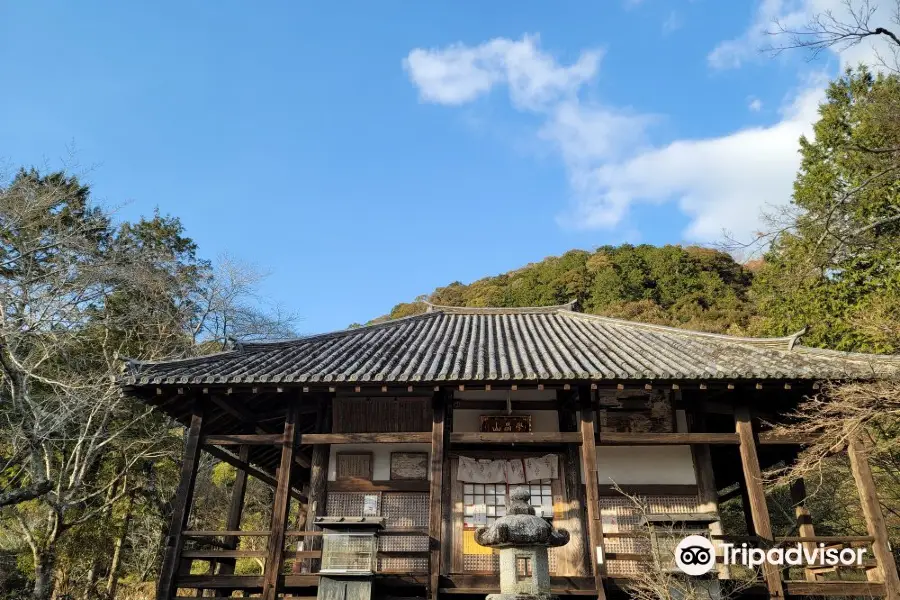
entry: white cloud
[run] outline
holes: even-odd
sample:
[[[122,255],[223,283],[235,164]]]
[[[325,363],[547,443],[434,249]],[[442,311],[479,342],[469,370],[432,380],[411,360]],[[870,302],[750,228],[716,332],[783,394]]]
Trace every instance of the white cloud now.
[[[829,11],[841,22],[853,22],[853,17],[848,11],[845,0],[760,0],[750,26],[739,36],[719,43],[707,56],[708,64],[715,69],[738,68],[750,61],[771,58],[765,49],[791,44],[790,36],[783,34],[775,37],[769,34],[783,28],[788,31],[805,29],[814,17]],[[841,48],[840,58],[842,66],[857,65],[860,61],[875,66],[876,53],[880,50],[884,54],[888,44],[882,39],[874,37],[854,46]],[[870,23],[877,25],[891,22],[890,6],[880,7],[873,3],[874,12]]]
[[[738,37],[721,42],[708,54],[707,59],[711,67],[718,69],[738,68],[747,61],[760,57],[762,49],[772,42],[766,31],[772,30],[775,19],[790,27],[800,27],[809,19],[799,5],[804,0],[762,0],[759,4],[755,15],[749,28]]]
[[[648,133],[659,117],[587,100],[585,90],[597,75],[602,51],[586,50],[575,61],[565,65],[540,48],[538,36],[525,36],[519,40],[500,38],[475,46],[457,44],[445,48],[412,50],[403,64],[423,101],[456,107],[504,88],[514,109],[537,116],[541,122],[535,135],[557,153],[568,171],[572,203],[559,214],[558,223],[575,228],[631,227],[626,220],[633,205],[673,203],[689,220],[682,239],[703,242],[720,240],[724,229],[739,237],[747,237],[760,228],[762,209],[788,203],[799,163],[798,138],[810,134],[825,87],[825,77],[805,81],[789,96],[777,122],[765,127],[738,128],[730,134],[706,139],[682,139],[657,147],[648,144]],[[801,3],[778,0],[764,0],[751,28],[742,38],[720,45],[709,58],[722,67],[739,65],[750,56],[754,27],[773,15],[800,19],[792,12]],[[843,61],[872,57],[855,48]],[[748,98],[750,111],[762,108],[762,102]],[[819,3],[841,0],[803,0],[803,6]]]
[[[675,202],[691,220],[685,237],[706,242],[718,238],[724,228],[745,235],[756,229],[761,208],[768,203],[781,204],[787,201],[799,159],[796,151],[798,136],[809,131],[821,93],[817,84],[784,111],[782,121],[770,127],[744,129],[723,137],[699,140],[681,140],[656,149],[647,144],[647,132],[658,117],[585,101],[579,93],[597,73],[600,51],[584,51],[573,64],[564,65],[540,48],[537,36],[526,36],[517,41],[499,38],[477,46],[454,45],[443,49],[414,49],[403,62],[423,101],[453,106],[471,102],[497,88],[506,87],[512,106],[538,116],[542,122],[536,136],[551,145],[565,163],[572,191],[572,205],[558,218],[561,223],[578,228],[608,228],[621,224],[633,204]]]
[[[539,37],[526,35],[520,41],[498,38],[475,47],[458,44],[442,49],[414,49],[404,61],[404,66],[425,101],[454,105],[466,103],[488,92],[495,86],[502,83],[509,87],[511,98],[516,107],[535,110],[574,94],[576,90],[596,74],[602,54],[600,50],[590,50],[582,53],[576,62],[566,67],[560,66],[554,58],[538,49]]]
[[[784,204],[788,198],[800,158],[797,152],[799,136],[810,132],[822,94],[818,87],[801,93],[783,112],[781,121],[769,127],[746,128],[722,137],[694,140],[680,140],[662,147],[640,153],[625,160],[600,165],[591,174],[588,185],[592,193],[582,198],[564,218],[567,222],[588,228],[613,226],[621,220],[629,207],[636,203],[660,204],[674,201],[691,220],[684,237],[692,240],[712,241],[720,238],[724,229],[738,235],[748,235],[758,227],[761,210],[768,205]]]
[[[679,14],[674,10],[672,10],[662,25],[663,34],[671,33],[679,29],[683,26],[683,21]]]
[[[757,112],[761,111],[763,105],[761,100],[757,98],[753,97],[749,99],[748,109],[753,112]]]

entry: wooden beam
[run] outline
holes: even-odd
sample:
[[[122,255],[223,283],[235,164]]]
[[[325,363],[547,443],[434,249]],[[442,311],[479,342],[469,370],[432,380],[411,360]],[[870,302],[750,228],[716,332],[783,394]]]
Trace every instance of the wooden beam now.
[[[584,508],[586,504],[585,487],[581,481],[580,448],[572,444],[566,444],[562,454],[564,465],[564,479],[563,483],[566,500],[566,512],[567,528],[570,533],[570,541],[565,550],[572,561],[575,575],[584,576],[590,572],[590,558],[588,533],[584,525],[586,521]],[[579,425],[573,402],[562,402],[558,414],[559,431],[564,432],[576,432],[580,437]],[[563,390],[564,400],[574,394]],[[579,557],[579,562],[575,562],[574,557]]]
[[[257,422],[257,414],[247,408],[240,402],[229,396],[224,396],[217,394],[209,394],[210,401],[217,407],[226,413],[243,422],[251,424]]]
[[[444,457],[446,444],[444,395],[439,392],[433,399],[430,463],[431,478],[429,496],[429,537],[430,561],[429,570],[430,574],[429,597],[433,600],[438,600],[441,555],[442,517],[442,497],[441,486],[443,482]]]
[[[297,406],[289,408],[285,419],[284,434],[285,443],[282,447],[280,466],[278,472],[278,482],[276,487],[271,522],[271,533],[268,539],[262,595],[263,600],[276,600],[279,594],[278,587],[282,564],[286,525],[289,510],[291,483],[293,469],[296,438],[296,424],[298,416]]]
[[[236,558],[263,558],[267,555],[265,551],[244,550],[230,549],[228,550],[189,550],[183,551],[182,555],[184,558],[197,559],[231,559],[232,564]],[[216,575],[230,575],[234,573],[224,573],[220,570]],[[226,560],[217,561],[224,566]]]
[[[381,480],[349,479],[327,482],[326,486],[328,491],[341,492],[426,492],[430,491],[430,483],[426,480]]]
[[[762,482],[762,476],[756,448],[756,441],[752,425],[750,412],[748,406],[740,406],[735,408],[735,428],[740,440],[739,448],[743,472],[755,533],[764,542],[774,543],[773,534]],[[776,598],[784,598],[784,592],[778,567],[768,563],[763,563],[763,570],[768,590],[771,597]]]
[[[791,483],[790,488],[790,494],[794,509],[798,530],[800,537],[807,538],[815,537],[815,532],[810,513],[806,505],[807,497],[804,479],[800,478]],[[808,581],[818,581],[823,575],[818,575],[813,569],[804,569],[805,573],[805,579]],[[803,542],[808,552],[812,552],[816,546],[814,542]]]
[[[582,438],[581,452],[582,470],[586,484],[585,488],[586,492],[588,537],[590,542],[591,572],[594,577],[598,600],[607,600],[603,584],[603,569],[598,561],[598,555],[602,557],[604,544],[598,492],[599,479],[598,474],[596,444],[596,435],[594,421],[594,411],[593,392],[589,392],[585,387],[579,387],[579,399],[581,406],[581,419],[580,426]]]
[[[688,445],[692,444],[713,445],[737,445],[739,441],[738,435],[731,433],[641,433],[606,432],[598,434],[598,441],[600,446],[617,445]]]
[[[820,437],[812,434],[803,435],[781,434],[776,435],[772,432],[760,432],[758,435],[758,440],[761,445],[807,445],[816,443]]]
[[[246,536],[253,537],[266,537],[271,534],[271,530],[185,530],[183,533],[185,537],[201,539],[200,538],[224,536],[237,536],[242,537]],[[285,537],[313,537],[322,535],[322,531],[313,531],[285,530]],[[400,530],[392,529],[387,532],[381,532],[380,535],[386,535]]]
[[[451,444],[473,443],[494,444],[579,444],[583,441],[579,432],[544,432],[522,433],[498,433],[476,432],[466,432],[462,433],[450,433],[450,440]]]
[[[741,489],[740,484],[732,489],[726,492],[722,493],[718,495],[718,502],[720,505],[741,495]]]
[[[451,575],[442,582],[446,587],[442,588],[442,593],[453,594],[482,595],[499,592],[499,578],[497,574],[486,574],[456,573]],[[592,577],[576,576],[564,576],[550,575],[550,581],[551,593],[555,595],[569,595],[573,594],[589,596],[596,595],[595,582]]]
[[[245,536],[254,537],[266,537],[270,535],[270,530],[185,530],[183,533],[185,537],[196,538],[228,536],[237,536],[241,537]]]
[[[172,515],[165,544],[164,557],[157,585],[157,600],[169,600],[175,597],[177,590],[177,579],[182,566],[182,553],[184,545],[184,537],[182,532],[186,529],[192,503],[201,450],[200,440],[202,435],[203,411],[196,403],[193,409],[190,425],[185,435],[185,447],[180,480],[173,503]]]
[[[232,488],[230,504],[225,527],[229,530],[239,530],[241,518],[246,492],[247,474],[246,470],[238,468]],[[223,556],[224,560],[219,561],[218,575],[230,575],[234,574],[236,563],[235,557]],[[221,552],[237,551],[240,539],[236,536],[227,536],[223,542],[227,548]],[[239,458],[244,464],[248,463],[250,447],[245,445],[239,449]]]
[[[259,576],[250,576],[234,575],[228,576],[206,575],[188,575],[179,578],[179,587],[187,588],[208,589],[223,589],[257,590],[261,588],[263,577]]]
[[[282,434],[226,434],[224,435],[212,435],[204,436],[203,442],[207,444],[220,445],[281,445],[284,439]]]
[[[312,531],[321,531],[315,524],[316,516],[324,516],[326,511],[327,477],[330,454],[330,445],[324,444],[314,445],[312,452],[306,529]],[[329,399],[321,396],[318,400],[319,411],[315,430],[321,434],[331,431],[332,409]],[[322,550],[322,537],[314,537],[304,542],[304,550]],[[304,567],[311,572],[317,571],[319,561],[311,558]]]
[[[301,435],[301,444],[308,445],[347,444],[362,443],[430,443],[432,432],[406,432],[404,433],[327,433],[307,434]]]
[[[610,484],[602,484],[598,486],[598,495],[601,497],[615,497],[622,498],[622,492],[632,495],[645,496],[656,496],[660,495],[679,496],[698,496],[698,486],[690,484],[622,484],[617,486]]]
[[[319,550],[320,551],[299,551],[289,552],[285,553],[285,558],[290,558],[295,560],[314,559],[320,559],[323,553]]]
[[[741,498],[741,505],[747,533],[752,537],[754,541],[758,541],[755,532],[755,527],[751,507],[751,503],[748,491],[748,489],[743,477],[740,477],[738,483],[738,492]]]
[[[277,482],[276,478],[251,464],[243,462],[237,457],[216,446],[206,445],[202,449],[216,458],[237,468],[246,471],[248,475],[252,476],[273,487],[277,487]],[[297,490],[291,490],[291,496],[302,502],[306,501],[306,497]]]
[[[698,491],[698,501],[697,512],[719,515],[718,491],[716,486],[710,445],[706,444],[691,445],[691,449]],[[695,412],[690,415],[689,425],[692,433],[704,433],[707,426],[704,412]],[[708,525],[710,536],[722,535],[724,531],[721,521],[717,520]],[[730,575],[730,570],[727,565],[717,563],[717,571],[719,579],[728,579]],[[723,554],[721,547],[717,547],[717,554],[720,558]]]
[[[505,411],[507,404],[506,400],[502,399],[495,400],[453,400],[453,409],[459,409]],[[542,410],[556,410],[560,407],[557,402],[552,400],[529,401],[521,400],[515,400],[510,402],[513,411]]]
[[[209,399],[218,407],[225,412],[233,416],[240,421],[250,424],[254,424],[254,431],[260,435],[267,435],[275,433],[266,427],[258,424],[260,420],[261,415],[251,410],[238,400],[229,395],[224,396],[220,394],[209,394]],[[295,461],[302,467],[309,468],[309,460],[298,452],[295,456]],[[298,395],[296,400],[300,401],[303,397]],[[228,393],[231,394],[231,388],[228,388]],[[275,435],[281,435],[279,432]]]
[[[441,549],[440,572],[441,577],[449,575],[453,559],[453,510],[454,506],[452,498],[452,467],[449,451],[449,434],[453,429],[453,417],[454,405],[450,396],[444,399],[444,419],[443,426],[445,435],[444,440],[445,448],[443,460],[441,488]]]
[[[877,564],[876,568],[866,572],[869,577],[880,583],[885,583],[887,600],[900,600],[900,581],[895,560],[890,547],[888,532],[877,494],[873,475],[868,460],[867,446],[863,439],[855,436],[850,439],[848,449],[851,469],[860,497],[868,534],[873,537],[872,548]]]
[[[795,581],[785,581],[784,586],[785,590],[791,597],[806,596],[826,596],[859,597],[865,598],[890,597],[883,584],[858,581],[823,581],[819,582]]]
[[[811,536],[776,536],[775,541],[780,543],[784,542],[789,543],[804,543],[806,542],[832,544],[847,544],[852,546],[860,544],[865,545],[874,541],[873,536],[820,536],[815,535]]]

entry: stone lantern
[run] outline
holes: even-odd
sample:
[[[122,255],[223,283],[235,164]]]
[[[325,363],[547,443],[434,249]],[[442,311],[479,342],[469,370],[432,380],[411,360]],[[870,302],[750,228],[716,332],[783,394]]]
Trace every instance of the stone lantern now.
[[[500,518],[488,527],[476,529],[475,540],[479,545],[500,549],[500,583],[501,593],[488,595],[486,600],[547,600],[551,599],[548,553],[548,547],[559,547],[569,542],[569,532],[563,529],[554,529],[546,519],[537,516],[533,507],[529,504],[530,493],[527,488],[517,488],[511,492],[506,516]]]

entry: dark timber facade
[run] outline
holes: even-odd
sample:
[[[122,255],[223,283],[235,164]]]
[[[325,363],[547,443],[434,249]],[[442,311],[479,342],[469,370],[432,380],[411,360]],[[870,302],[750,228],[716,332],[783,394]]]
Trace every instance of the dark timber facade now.
[[[735,338],[584,315],[565,306],[516,309],[473,309],[433,307],[426,314],[363,328],[283,342],[245,344],[212,356],[158,363],[130,362],[121,382],[126,392],[170,415],[187,427],[184,460],[158,586],[158,598],[168,600],[184,589],[221,598],[236,591],[265,598],[317,596],[323,539],[315,517],[377,517],[386,523],[378,535],[373,597],[480,597],[498,590],[496,555],[472,542],[473,529],[500,515],[512,481],[531,485],[532,501],[573,535],[571,543],[550,553],[554,593],[602,598],[626,597],[629,578],[638,577],[647,549],[633,541],[639,520],[618,488],[645,499],[660,514],[712,515],[701,527],[713,540],[747,540],[724,531],[717,515],[719,501],[741,494],[750,540],[761,545],[793,542],[868,547],[870,559],[852,580],[811,569],[794,578],[778,569],[767,568],[745,595],[778,598],[831,595],[900,598],[900,582],[864,449],[855,439],[847,448],[868,535],[839,538],[817,536],[804,505],[803,481],[792,486],[798,524],[793,537],[774,537],[761,477],[763,469],[791,458],[808,439],[773,437],[763,425],[792,407],[821,380],[897,377],[900,357],[857,355],[804,348],[797,336],[769,339]],[[192,496],[201,451],[238,468],[224,530],[201,531],[191,527]],[[261,532],[242,529],[241,518],[247,477],[254,477],[273,487],[271,525]],[[260,558],[264,567],[255,575],[234,575],[238,558]],[[264,551],[245,549],[240,541],[251,536],[266,540]]]

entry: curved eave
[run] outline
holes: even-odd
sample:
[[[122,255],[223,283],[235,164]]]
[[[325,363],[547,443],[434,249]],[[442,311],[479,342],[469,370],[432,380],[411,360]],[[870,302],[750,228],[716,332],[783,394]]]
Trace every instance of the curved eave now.
[[[802,332],[780,338],[749,338],[686,330],[579,313],[570,304],[551,307],[503,309],[431,307],[430,312],[360,328],[277,342],[241,344],[237,349],[206,356],[154,363],[132,362],[119,382],[127,386],[195,384],[393,384],[523,382],[653,381],[866,379],[896,377],[900,370],[900,357],[842,353],[805,348],[796,344]]]

